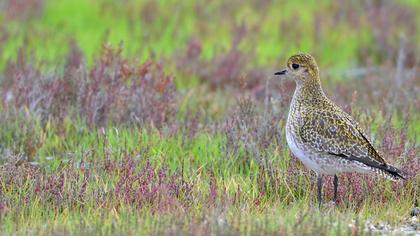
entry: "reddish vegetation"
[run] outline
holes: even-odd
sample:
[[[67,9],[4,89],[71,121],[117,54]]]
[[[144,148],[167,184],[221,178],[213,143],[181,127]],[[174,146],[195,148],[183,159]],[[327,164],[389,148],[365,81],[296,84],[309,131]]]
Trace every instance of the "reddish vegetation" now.
[[[24,164],[18,167],[12,164],[7,164],[0,167],[0,179],[3,184],[0,190],[13,189],[22,193],[22,198],[17,201],[11,196],[0,194],[0,215],[13,207],[29,205],[30,201],[39,201],[56,209],[84,207],[90,201],[94,201],[94,206],[111,209],[117,209],[122,205],[128,205],[140,208],[149,208],[155,211],[164,211],[172,209],[187,209],[191,203],[193,184],[185,180],[181,173],[172,174],[164,167],[158,168],[152,165],[149,160],[139,161],[138,155],[125,154],[120,161],[111,161],[107,159],[98,160],[99,158],[86,162],[82,161],[77,163],[72,161],[62,166],[59,170],[52,173],[46,173],[39,168],[28,164]]]
[[[6,109],[19,110],[26,108],[32,113],[40,116],[44,119],[56,119],[61,122],[67,115],[82,117],[88,124],[100,126],[112,121],[116,123],[128,122],[151,125],[159,127],[174,120],[177,107],[178,96],[171,76],[165,74],[160,64],[152,61],[147,61],[139,65],[121,57],[122,47],[114,49],[105,44],[99,58],[89,70],[83,63],[83,58],[77,47],[72,43],[63,75],[57,72],[53,74],[40,72],[34,65],[27,61],[25,55],[20,55],[18,59],[7,66],[5,78],[0,89],[0,93],[3,98],[3,105]]]

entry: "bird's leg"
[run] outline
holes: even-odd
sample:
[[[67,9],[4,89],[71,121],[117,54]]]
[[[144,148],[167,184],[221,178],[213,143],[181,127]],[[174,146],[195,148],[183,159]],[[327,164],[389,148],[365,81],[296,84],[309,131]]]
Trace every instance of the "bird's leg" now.
[[[334,175],[334,182],[333,180],[334,188],[334,197],[333,201],[337,204],[337,197],[338,183],[338,179],[337,175]]]
[[[321,207],[322,199],[322,174],[317,174],[317,178],[318,194],[318,199],[319,207]]]

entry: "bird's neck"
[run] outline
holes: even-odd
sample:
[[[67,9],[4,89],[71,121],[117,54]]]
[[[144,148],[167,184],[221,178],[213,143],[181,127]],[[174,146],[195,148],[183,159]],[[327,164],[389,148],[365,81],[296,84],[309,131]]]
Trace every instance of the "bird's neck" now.
[[[320,80],[318,76],[313,78],[307,79],[300,83],[296,83],[296,87],[295,92],[293,98],[293,103],[298,103],[302,105],[308,105],[313,106],[317,104],[321,101],[327,101],[328,99],[325,94],[321,86]]]

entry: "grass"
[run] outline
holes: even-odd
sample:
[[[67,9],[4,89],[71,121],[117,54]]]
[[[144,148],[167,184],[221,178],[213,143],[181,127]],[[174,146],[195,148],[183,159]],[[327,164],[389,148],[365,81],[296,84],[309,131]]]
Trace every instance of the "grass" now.
[[[48,128],[42,146],[38,151],[37,166],[25,163],[15,168],[16,160],[8,159],[2,168],[2,229],[4,233],[40,234],[51,233],[79,234],[84,233],[107,234],[113,233],[134,234],[138,232],[153,233],[187,232],[240,233],[272,232],[292,233],[296,231],[304,233],[322,232],[330,235],[338,232],[363,231],[363,224],[353,229],[346,224],[353,219],[385,221],[393,225],[400,224],[412,207],[412,191],[417,180],[413,180],[404,185],[393,185],[389,182],[381,183],[381,179],[359,180],[360,176],[342,177],[341,182],[345,186],[340,192],[341,199],[339,207],[320,211],[316,208],[314,178],[295,160],[283,155],[284,150],[270,151],[275,156],[267,157],[274,163],[273,169],[278,171],[272,176],[253,159],[239,158],[242,154],[227,154],[221,150],[225,142],[222,134],[200,133],[190,140],[183,139],[183,135],[163,136],[156,130],[117,128],[113,125],[93,132],[82,124],[76,124],[80,131],[67,127],[64,132],[58,135],[53,128]],[[327,199],[333,198],[331,181],[327,186]],[[341,191],[366,194],[360,199]],[[359,190],[352,187],[348,181],[355,181],[361,185]],[[369,189],[369,181],[373,181],[373,188]],[[360,205],[355,205],[355,199]]]
[[[409,214],[419,196],[420,170],[418,138],[420,134],[418,64],[418,5],[416,1],[386,2],[360,2],[339,4],[329,1],[275,2],[234,2],[213,1],[207,4],[191,1],[128,1],[123,4],[112,1],[69,1],[25,0],[0,3],[0,134],[0,232],[5,235],[74,234],[177,234],[201,234],[360,235],[373,233],[371,227],[385,223],[393,228],[414,227]],[[411,176],[407,181],[395,183],[372,176],[355,174],[340,174],[339,201],[337,207],[316,208],[315,176],[290,154],[284,138],[284,127],[294,86],[293,82],[273,80],[271,73],[282,66],[287,57],[297,51],[308,51],[315,55],[321,68],[322,82],[328,95],[356,119],[366,130],[374,145],[389,162],[404,169]],[[326,201],[332,200],[332,177],[326,177],[324,195]],[[407,37],[405,47],[399,46],[402,33]],[[386,15],[388,21],[377,20]]]

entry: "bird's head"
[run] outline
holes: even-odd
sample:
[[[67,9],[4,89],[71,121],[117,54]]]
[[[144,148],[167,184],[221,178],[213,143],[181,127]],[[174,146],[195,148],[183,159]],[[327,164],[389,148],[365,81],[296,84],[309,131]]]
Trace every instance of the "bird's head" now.
[[[283,75],[296,81],[296,83],[301,84],[311,79],[318,80],[319,78],[319,72],[318,67],[314,58],[310,54],[300,53],[302,54],[297,54],[290,57],[287,62],[286,68],[280,71],[275,73],[275,75]]]

